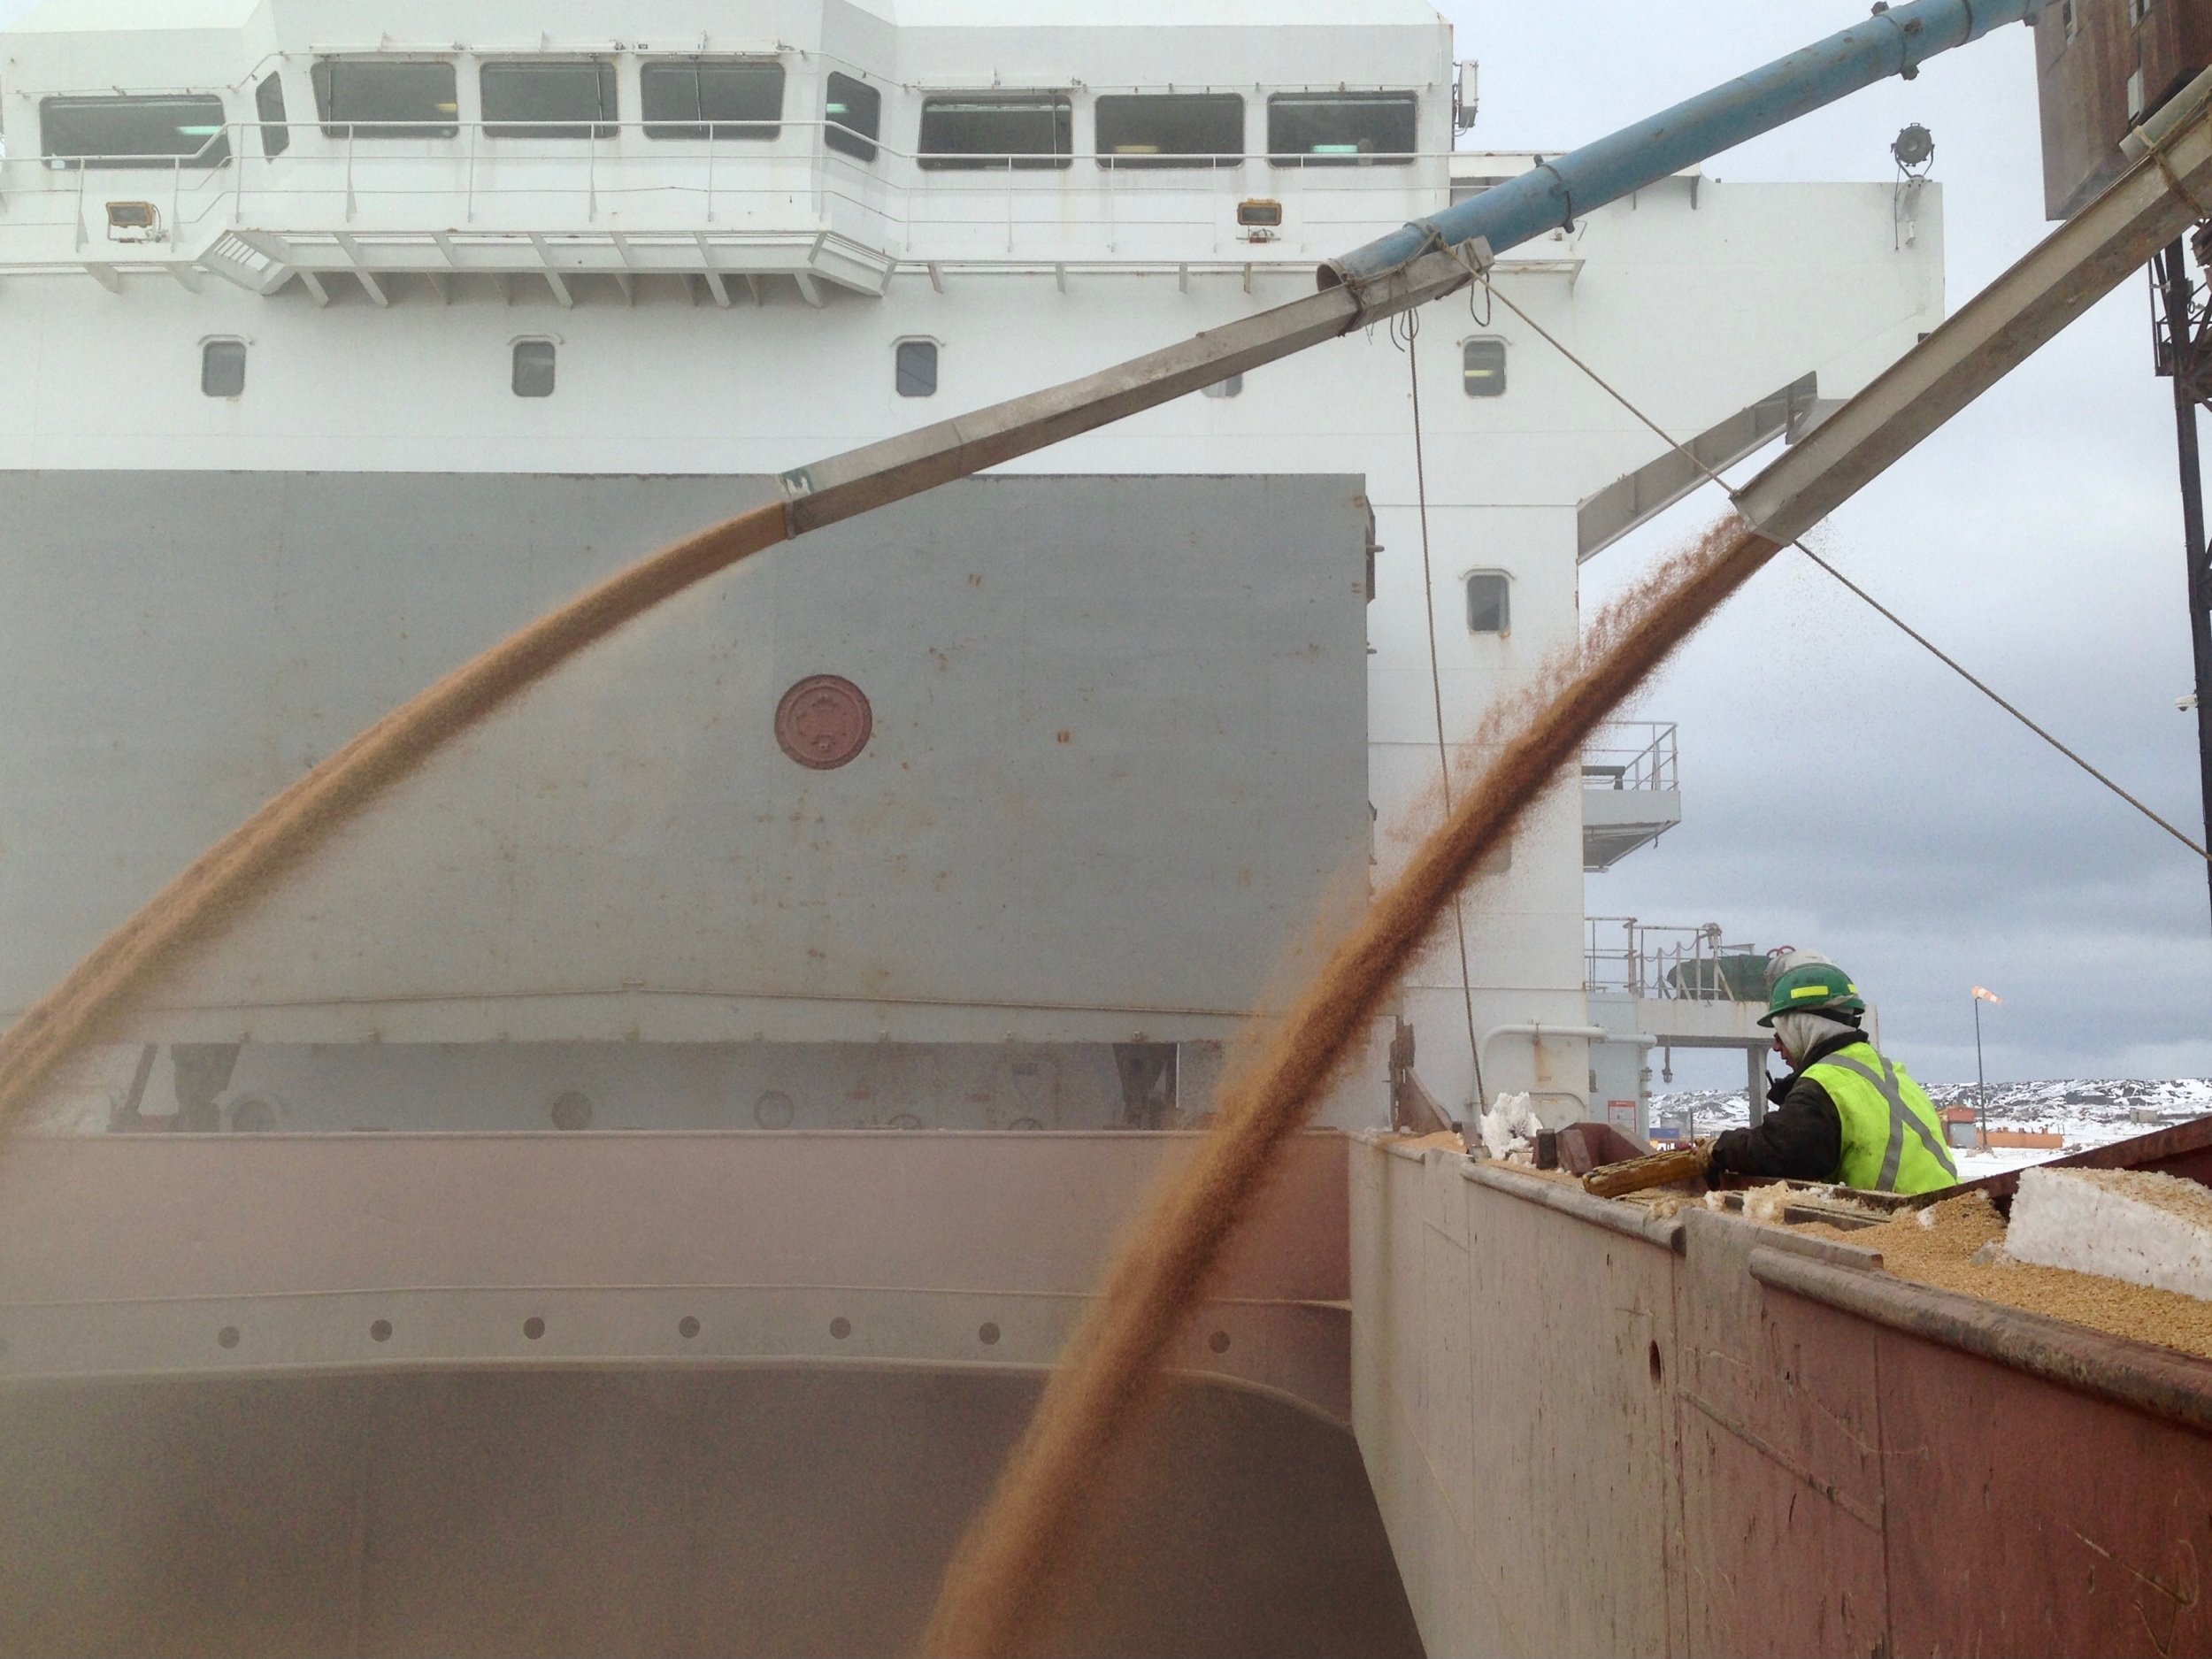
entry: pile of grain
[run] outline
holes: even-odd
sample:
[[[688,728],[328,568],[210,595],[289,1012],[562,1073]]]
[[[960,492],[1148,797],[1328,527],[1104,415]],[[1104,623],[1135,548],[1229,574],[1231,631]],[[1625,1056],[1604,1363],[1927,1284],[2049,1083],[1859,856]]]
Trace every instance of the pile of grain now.
[[[2014,1262],[2001,1255],[2007,1224],[1985,1194],[1975,1193],[1910,1212],[1877,1227],[1848,1232],[1817,1225],[1797,1230],[1881,1253],[1887,1271],[1906,1280],[2075,1323],[2117,1336],[2212,1359],[2212,1302],[2084,1273]]]

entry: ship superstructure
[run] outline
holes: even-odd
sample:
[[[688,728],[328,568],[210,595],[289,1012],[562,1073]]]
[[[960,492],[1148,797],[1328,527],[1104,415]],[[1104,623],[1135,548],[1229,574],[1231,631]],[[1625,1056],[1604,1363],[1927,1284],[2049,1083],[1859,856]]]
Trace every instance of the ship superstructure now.
[[[1320,259],[1531,167],[1539,156],[1456,150],[1475,82],[1427,6],[1120,8],[1110,24],[1054,5],[565,6],[557,34],[519,5],[50,4],[1,38],[0,405],[11,561],[20,753],[79,757],[8,788],[6,1010],[15,1011],[198,848],[414,687],[592,575],[759,495],[757,481],[807,458],[1109,363],[1302,292]],[[1048,1126],[1173,1122],[1204,1110],[1221,1051],[1294,948],[1402,856],[1442,797],[1436,709],[1454,745],[1578,630],[1578,569],[1699,479],[1517,318],[1477,301],[1431,309],[1414,336],[1354,337],[1066,445],[924,523],[780,609],[749,572],[677,648],[623,642],[249,916],[78,1082],[77,1121],[188,1117],[231,1127],[397,1127],[472,1126]],[[1500,287],[1716,465],[1812,423],[1934,326],[1942,311],[1940,193],[1929,184],[1729,185],[1686,173],[1508,257]],[[1592,996],[1581,882],[1679,818],[1671,729],[1632,729],[1530,822],[1468,900],[1469,999],[1450,937],[1403,993],[1427,1082],[1448,1103],[1523,1089],[1560,1119],[1636,1107],[1654,1039],[1753,1040],[1725,997]],[[1100,578],[1017,591],[956,553],[982,537],[1033,574],[1062,557]],[[1016,733],[990,710],[1054,684],[1071,705]],[[1366,1123],[1383,1113],[1380,1045],[1337,1113]],[[98,761],[62,728],[89,696],[115,716]],[[1323,708],[1364,723],[1363,780]],[[81,626],[95,580],[131,620]],[[1187,480],[1171,523],[1141,480]],[[1111,688],[1149,690],[1084,726]],[[1018,662],[977,649],[1021,630]]]

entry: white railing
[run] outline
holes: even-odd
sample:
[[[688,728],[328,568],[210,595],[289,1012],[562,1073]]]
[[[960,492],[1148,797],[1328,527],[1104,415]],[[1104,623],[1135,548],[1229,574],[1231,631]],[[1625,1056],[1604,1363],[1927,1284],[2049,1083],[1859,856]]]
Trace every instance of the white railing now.
[[[1696,927],[1647,926],[1632,918],[1592,918],[1586,920],[1586,988],[1593,992],[1625,992],[1639,997],[1674,1001],[1765,1002],[1771,974],[1771,955],[1749,945],[1727,943],[1717,923]]]
[[[500,138],[483,123],[452,122],[453,137],[378,136],[371,124],[234,122],[224,130],[229,158],[209,167],[186,157],[152,158],[143,166],[69,158],[0,157],[0,228],[75,224],[74,247],[106,242],[103,204],[124,196],[165,206],[164,234],[173,242],[199,242],[225,227],[314,230],[694,227],[827,224],[913,258],[1056,254],[1078,244],[1104,255],[1177,250],[1258,260],[1317,242],[1330,251],[1445,203],[1451,152],[1422,153],[1405,161],[1275,165],[1269,156],[1171,157],[1101,155],[961,157],[961,166],[922,167],[920,157],[879,142],[873,163],[844,155],[822,142],[828,121],[785,119],[775,140],[646,138],[643,121],[595,123],[572,138]],[[1283,224],[1272,237],[1237,226],[1236,205],[1255,197],[1281,204]],[[293,137],[282,154],[264,154],[262,134],[281,125]]]
[[[1609,722],[1600,726],[1582,754],[1581,770],[1586,787],[1609,788],[1617,791],[1679,791],[1678,728],[1673,723],[1641,722]]]

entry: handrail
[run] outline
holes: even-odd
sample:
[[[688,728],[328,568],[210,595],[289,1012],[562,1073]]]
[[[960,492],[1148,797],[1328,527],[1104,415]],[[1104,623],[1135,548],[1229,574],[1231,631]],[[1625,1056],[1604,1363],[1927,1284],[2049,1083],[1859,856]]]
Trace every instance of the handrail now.
[[[1724,961],[1769,956],[1750,944],[1727,943],[1717,923],[1695,927],[1647,925],[1631,917],[1591,917],[1586,918],[1586,990],[1625,991],[1639,997],[1671,1001],[1722,1002],[1763,999],[1767,992],[1763,968],[1755,986],[1738,970],[1723,969]],[[1621,943],[1609,947],[1601,941],[1602,931],[1618,928]]]
[[[1610,777],[1614,790],[1663,791],[1679,789],[1678,726],[1665,722],[1610,722],[1598,728],[1594,737],[1601,738],[1609,733],[1642,734],[1627,742],[1609,743],[1594,741],[1584,747],[1581,767],[1584,776]]]
[[[1183,159],[1084,150],[1039,168],[1033,157],[964,157],[987,165],[923,167],[920,157],[879,142],[877,162],[860,162],[819,141],[841,123],[813,119],[780,120],[775,140],[741,135],[734,122],[584,121],[563,138],[497,136],[511,122],[452,121],[452,136],[422,137],[418,122],[230,121],[203,147],[229,150],[211,165],[198,157],[0,157],[0,230],[60,223],[60,211],[36,204],[99,191],[150,196],[160,178],[171,198],[159,242],[198,241],[214,226],[296,234],[495,227],[531,211],[530,199],[560,205],[539,231],[589,227],[615,214],[638,229],[638,203],[666,202],[672,227],[759,223],[760,203],[785,219],[797,191],[810,204],[807,225],[831,223],[890,256],[923,260],[977,256],[976,239],[996,227],[996,257],[1067,257],[1065,202],[1072,191],[1099,204],[1086,220],[1087,235],[1102,230],[1114,256],[1118,239],[1136,238],[1156,257],[1233,257],[1244,264],[1310,262],[1315,238],[1370,233],[1445,195],[1455,151],[1422,151],[1410,165],[1278,165],[1270,153]],[[1248,237],[1226,214],[1230,204],[1258,196],[1280,199],[1288,209],[1288,229]],[[273,157],[262,150],[258,128],[300,135]],[[678,125],[691,129],[681,138],[644,137]]]

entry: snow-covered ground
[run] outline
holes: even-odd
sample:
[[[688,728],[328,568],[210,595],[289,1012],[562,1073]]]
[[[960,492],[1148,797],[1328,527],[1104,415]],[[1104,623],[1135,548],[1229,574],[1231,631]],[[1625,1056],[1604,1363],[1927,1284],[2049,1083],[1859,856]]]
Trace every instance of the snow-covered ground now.
[[[2212,1113],[2212,1079],[2151,1080],[2068,1080],[1988,1085],[1987,1121],[1991,1128],[2062,1133],[2068,1151],[2084,1150]],[[1746,1094],[1741,1090],[1655,1093],[1650,1104],[1653,1126],[1693,1121],[1694,1133],[1709,1134],[1747,1123]],[[2063,1154],[2049,1150],[2006,1148],[1954,1154],[1962,1179],[1973,1179],[2046,1161]],[[1941,1107],[1979,1103],[1976,1085],[1927,1085],[1929,1095]]]

